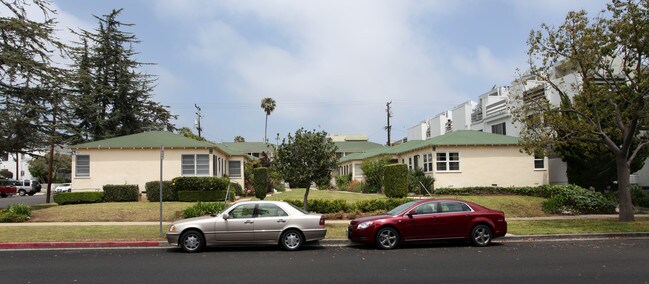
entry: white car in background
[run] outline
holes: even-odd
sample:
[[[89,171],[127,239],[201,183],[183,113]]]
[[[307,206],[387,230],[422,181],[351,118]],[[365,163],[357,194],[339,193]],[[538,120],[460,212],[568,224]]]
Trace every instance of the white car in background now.
[[[69,183],[65,183],[56,187],[55,192],[56,193],[67,192],[71,192],[71,184]]]

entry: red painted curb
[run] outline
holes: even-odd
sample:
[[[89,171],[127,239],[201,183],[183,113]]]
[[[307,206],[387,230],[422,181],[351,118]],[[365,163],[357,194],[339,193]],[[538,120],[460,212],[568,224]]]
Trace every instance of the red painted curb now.
[[[125,241],[123,242],[50,242],[12,243],[0,243],[0,249],[12,249],[27,248],[25,249],[34,248],[83,248],[106,247],[159,247],[164,246],[164,242],[156,241]]]

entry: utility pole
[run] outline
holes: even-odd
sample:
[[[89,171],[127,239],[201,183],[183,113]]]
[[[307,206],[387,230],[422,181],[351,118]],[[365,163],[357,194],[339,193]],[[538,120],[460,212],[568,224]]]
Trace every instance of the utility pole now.
[[[390,119],[392,116],[392,114],[390,110],[391,106],[390,106],[392,102],[390,101],[386,103],[387,121],[387,125],[385,128],[387,131],[387,146],[390,146],[391,144],[391,130]]]
[[[201,112],[201,108],[196,104],[195,103],[195,107],[197,110],[195,114],[196,114],[195,126],[198,132],[199,139],[200,138],[202,138],[201,134],[202,130],[201,125],[201,119],[202,117]]]

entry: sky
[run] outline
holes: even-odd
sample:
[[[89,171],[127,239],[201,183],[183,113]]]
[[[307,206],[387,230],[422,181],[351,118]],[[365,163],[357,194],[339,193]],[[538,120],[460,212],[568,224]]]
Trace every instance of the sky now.
[[[156,64],[143,67],[143,72],[159,77],[152,99],[168,106],[171,113],[179,116],[173,123],[178,127],[191,127],[195,133],[196,105],[201,108],[202,136],[214,142],[232,142],[235,136],[243,136],[248,142],[263,141],[265,113],[260,106],[262,98],[272,97],[278,105],[268,118],[268,140],[274,143],[301,128],[336,134],[366,134],[371,141],[383,144],[387,141],[386,103],[391,101],[392,142],[405,137],[408,128],[468,100],[475,100],[494,86],[508,86],[519,74],[527,69],[527,40],[531,30],[538,30],[542,23],[559,26],[569,11],[585,9],[593,18],[605,7],[607,1],[597,0],[457,0],[453,1],[361,0],[300,1],[296,0],[232,1],[202,0],[151,0],[107,1],[53,0],[53,8],[58,11],[59,38],[67,42],[76,41],[75,37],[68,29],[94,29],[99,25],[93,15],[105,15],[116,9],[124,9],[117,20],[134,25],[122,29],[134,33],[141,42],[133,47],[139,61]]]

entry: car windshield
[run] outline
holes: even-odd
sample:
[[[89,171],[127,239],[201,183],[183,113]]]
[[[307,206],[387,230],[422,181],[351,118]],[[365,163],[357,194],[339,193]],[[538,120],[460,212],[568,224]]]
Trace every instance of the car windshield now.
[[[387,215],[391,215],[393,216],[398,215],[411,206],[417,202],[418,201],[413,201],[402,204],[391,210],[386,213]]]

